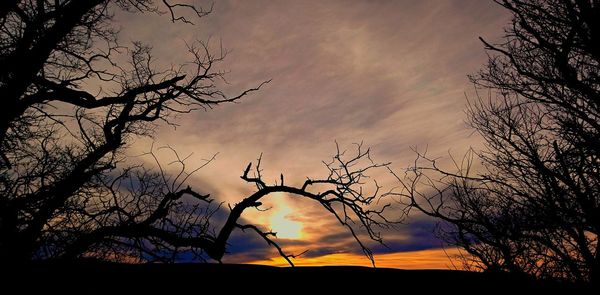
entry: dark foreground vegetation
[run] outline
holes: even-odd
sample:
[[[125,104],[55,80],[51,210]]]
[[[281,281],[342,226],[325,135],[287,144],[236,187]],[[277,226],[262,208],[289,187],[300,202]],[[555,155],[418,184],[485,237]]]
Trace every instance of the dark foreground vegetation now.
[[[358,146],[355,155],[338,148],[322,177],[306,179],[299,187],[282,175],[274,182],[261,177],[260,158],[241,172],[241,179],[257,189],[230,207],[216,205],[206,187],[189,186],[188,179],[206,162],[192,168],[171,148],[173,173],[164,170],[152,146],[145,155],[154,166],[128,154],[139,139],[153,139],[160,125],[176,126],[179,116],[238,101],[270,81],[259,82],[251,89],[226,95],[223,72],[216,69],[227,52],[201,41],[188,43],[188,62],[163,68],[172,61],[154,61],[151,46],[137,41],[129,45],[122,41],[115,15],[163,14],[173,22],[192,23],[212,9],[166,0],[0,0],[0,238],[0,264],[3,269],[2,281],[33,288],[62,291],[113,290],[164,288],[203,291],[209,286],[218,286],[222,292],[232,288],[269,290],[282,283],[285,292],[298,287],[320,291],[320,287],[399,291],[435,289],[455,293],[484,293],[535,288],[553,290],[584,287],[526,280],[525,276],[600,285],[600,16],[600,0],[495,0],[513,16],[501,41],[481,39],[490,59],[480,72],[470,76],[478,94],[468,100],[467,121],[484,141],[485,147],[466,155],[451,171],[443,170],[433,157],[419,152],[413,168],[392,172],[403,190],[386,192],[375,182],[371,189],[361,187],[373,169],[387,169],[389,164],[372,162],[368,148]],[[317,203],[352,234],[367,257],[374,258],[360,238],[383,242],[379,229],[388,229],[412,210],[440,220],[439,235],[446,243],[464,249],[475,268],[487,270],[486,274],[445,271],[409,271],[337,267],[285,269],[249,266],[163,264],[178,261],[221,261],[234,230],[255,232],[292,264],[293,255],[285,253],[272,238],[276,235],[241,217],[246,209],[264,211],[263,202],[275,193],[285,193]],[[157,264],[132,265],[80,262],[85,257],[116,261],[161,262]],[[390,217],[385,209],[395,205],[406,209]],[[56,261],[79,261],[75,264],[56,264]],[[395,202],[379,201],[382,195]]]
[[[583,295],[592,289],[588,286],[548,281],[538,281],[505,273],[477,272],[442,270],[402,270],[398,269],[338,266],[326,267],[288,267],[284,268],[267,266],[232,264],[120,264],[89,261],[85,262],[62,264],[41,262],[18,266],[7,272],[9,284],[17,284],[26,289],[38,289],[47,292],[60,292],[84,294],[94,293],[115,294],[131,290],[153,293],[168,290],[171,294],[181,291],[205,292],[214,289],[224,292],[239,290],[250,292],[270,293],[329,290],[338,292],[345,291],[364,291],[383,292],[397,290],[400,286],[404,291],[415,290],[428,293],[434,291],[464,294],[533,291],[576,292]]]
[[[325,163],[328,173],[318,178],[307,178],[301,186],[291,186],[282,173],[275,184],[261,176],[260,160],[247,166],[240,177],[257,190],[230,207],[211,198],[205,187],[191,186],[188,181],[193,173],[212,161],[214,157],[191,168],[175,150],[165,147],[156,149],[150,146],[145,158],[157,166],[148,165],[139,157],[127,157],[127,150],[140,138],[154,139],[156,128],[162,124],[176,126],[176,118],[196,111],[213,109],[218,105],[236,102],[268,82],[257,83],[255,87],[228,96],[223,89],[224,72],[216,69],[227,53],[221,48],[213,48],[206,42],[187,42],[188,52],[180,53],[190,61],[164,68],[153,58],[151,46],[137,41],[128,46],[122,42],[115,13],[130,17],[156,13],[170,18],[172,22],[190,23],[209,13],[211,8],[164,0],[4,1],[0,2],[0,96],[3,106],[0,112],[0,262],[21,263],[32,260],[68,260],[88,257],[116,261],[143,261],[170,262],[184,259],[189,262],[205,260],[221,261],[232,232],[238,230],[254,232],[279,251],[282,256],[292,262],[272,238],[276,234],[242,218],[244,210],[261,208],[265,199],[277,193],[285,193],[317,202],[347,228],[369,258],[373,256],[359,239],[358,225],[368,238],[382,242],[378,229],[389,221],[381,214],[387,205],[380,209],[371,204],[379,195],[379,186],[372,195],[363,192],[362,184],[368,170],[387,166],[372,162],[367,148],[359,148],[353,157],[339,150],[331,162]],[[172,159],[162,163],[155,153],[159,149],[172,151]],[[161,168],[178,166],[174,173]]]
[[[398,178],[403,183],[410,206],[443,222],[438,235],[448,243],[463,249],[476,259],[473,264],[480,269],[497,270],[530,275],[540,278],[566,279],[575,282],[600,282],[600,125],[600,1],[542,0],[497,0],[512,16],[511,23],[505,27],[503,37],[496,41],[481,40],[488,55],[488,63],[470,77],[478,94],[467,100],[467,122],[484,141],[484,148],[474,150],[460,159],[454,159],[455,169],[442,169],[436,158],[419,152],[413,168],[409,168],[404,179]]]

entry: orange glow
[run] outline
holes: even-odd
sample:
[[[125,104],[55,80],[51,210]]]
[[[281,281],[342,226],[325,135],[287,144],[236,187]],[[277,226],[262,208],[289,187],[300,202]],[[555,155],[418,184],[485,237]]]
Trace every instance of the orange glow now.
[[[375,262],[377,267],[386,268],[413,269],[464,269],[463,263],[457,258],[460,253],[457,249],[446,249],[446,252],[442,249],[431,249],[425,250],[406,252],[400,252],[376,255]],[[293,260],[295,266],[325,266],[329,265],[346,266],[372,266],[370,261],[363,255],[348,253],[337,253],[316,257],[304,258],[300,257]],[[249,264],[255,264],[277,266],[290,266],[281,256],[267,260],[261,260],[249,262]],[[449,257],[455,257],[453,260]]]

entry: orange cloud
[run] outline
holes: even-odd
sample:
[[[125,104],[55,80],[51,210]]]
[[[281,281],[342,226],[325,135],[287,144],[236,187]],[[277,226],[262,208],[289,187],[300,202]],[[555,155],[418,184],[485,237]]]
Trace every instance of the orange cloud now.
[[[464,265],[459,258],[460,254],[459,249],[429,249],[416,251],[381,254],[375,256],[376,267],[384,268],[417,269],[465,269]],[[344,266],[372,266],[370,261],[364,255],[349,253],[336,253],[317,257],[312,257],[304,258],[300,257],[293,260],[295,266],[327,266],[331,265]],[[254,264],[276,266],[290,266],[282,257],[276,257],[265,260],[259,260],[248,262],[248,264]]]
[[[222,0],[215,4],[213,13],[200,21],[201,26],[173,25],[168,17],[148,15],[137,17],[127,14],[116,16],[122,26],[122,40],[142,40],[150,44],[157,59],[176,64],[189,58],[172,52],[186,52],[185,41],[203,40],[216,35],[232,51],[218,68],[231,73],[226,77],[233,83],[222,87],[227,94],[235,95],[273,77],[274,81],[238,104],[223,105],[209,112],[201,112],[178,119],[176,131],[169,124],[158,128],[156,137],[145,141],[138,141],[130,149],[131,154],[141,154],[148,151],[150,145],[174,147],[180,154],[195,154],[189,161],[190,165],[219,152],[217,160],[190,178],[188,184],[204,193],[209,193],[225,209],[253,192],[255,186],[241,181],[239,177],[248,163],[263,154],[263,177],[271,184],[283,174],[288,185],[301,185],[306,178],[327,177],[321,161],[328,160],[335,150],[334,139],[344,148],[361,141],[373,147],[375,162],[393,162],[393,170],[400,171],[413,163],[415,154],[410,147],[426,148],[432,157],[444,157],[451,148],[453,155],[459,156],[471,146],[475,147],[481,142],[464,123],[464,94],[473,90],[465,75],[475,72],[487,59],[478,36],[493,40],[502,33],[498,29],[507,22],[509,15],[491,1],[355,1],[350,5],[345,1],[269,1],[269,5],[256,1]],[[325,210],[312,202],[282,195],[270,196],[261,209],[274,208],[266,212],[254,210],[244,211],[244,222],[260,225],[262,229],[276,231],[285,250],[295,254],[305,250],[319,250],[318,254],[339,251],[344,253],[296,259],[297,265],[371,265],[363,256],[347,253],[357,249],[351,235]],[[440,245],[430,233],[434,225],[416,222],[420,216],[412,215],[408,224],[397,231],[385,231],[383,237],[393,251],[434,247]],[[441,249],[377,255],[377,264],[382,267],[415,268],[452,268],[452,263]],[[252,261],[259,264],[286,265],[282,259],[259,260],[272,256],[267,244],[251,232],[239,236],[231,255],[225,257],[231,263]],[[385,171],[371,175],[385,190],[400,185]],[[219,42],[213,42],[215,53],[219,52]],[[395,216],[403,216],[400,207]],[[438,165],[446,167],[441,159]]]

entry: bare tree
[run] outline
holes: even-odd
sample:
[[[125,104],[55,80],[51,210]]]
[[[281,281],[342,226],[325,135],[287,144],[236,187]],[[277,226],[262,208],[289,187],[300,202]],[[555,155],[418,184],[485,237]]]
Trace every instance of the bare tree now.
[[[252,162],[247,167],[240,178],[257,187],[255,192],[229,208],[229,213],[217,231],[213,216],[223,205],[209,206],[213,201],[209,195],[198,194],[190,187],[184,185],[191,175],[212,161],[214,157],[189,172],[186,167],[185,158],[181,158],[173,149],[167,147],[176,158],[169,165],[178,165],[178,172],[169,174],[165,172],[153,151],[149,153],[159,168],[155,171],[137,167],[129,167],[116,176],[101,175],[98,187],[84,193],[97,201],[91,207],[84,202],[74,202],[69,218],[63,218],[64,226],[56,225],[56,231],[62,231],[63,239],[45,241],[43,249],[48,256],[69,259],[85,256],[112,260],[155,261],[168,262],[176,260],[179,253],[187,254],[188,259],[204,261],[207,257],[219,261],[223,258],[230,235],[237,229],[254,231],[293,266],[294,254],[286,254],[274,239],[276,232],[264,231],[256,224],[240,224],[243,212],[248,209],[260,209],[263,199],[278,193],[286,193],[290,196],[309,199],[319,203],[350,231],[369,259],[374,263],[372,252],[361,240],[361,231],[365,231],[368,237],[376,242],[384,243],[377,228],[387,228],[395,222],[387,219],[383,214],[389,203],[373,209],[374,202],[385,196],[375,181],[367,196],[367,188],[362,186],[369,170],[385,167],[389,164],[376,164],[371,160],[369,150],[364,150],[358,144],[355,155],[338,149],[332,161],[324,164],[330,174],[321,179],[308,179],[299,187],[284,185],[284,175],[273,185],[267,184],[261,174],[261,156],[257,160],[255,170],[251,172]]]
[[[274,193],[285,193],[316,201],[328,212],[335,216],[339,223],[348,229],[365,254],[375,266],[373,254],[367,246],[361,241],[359,230],[364,230],[368,238],[379,243],[384,244],[378,228],[388,228],[399,221],[390,220],[383,213],[391,204],[387,203],[374,207],[381,199],[387,196],[390,192],[381,192],[381,186],[373,179],[373,187],[370,191],[363,186],[369,178],[368,171],[389,166],[389,163],[377,164],[371,158],[369,149],[364,149],[361,143],[356,145],[356,153],[352,154],[346,151],[341,151],[336,143],[336,153],[331,162],[323,162],[329,173],[326,177],[318,179],[308,179],[299,187],[284,185],[284,175],[280,176],[280,182],[270,186],[262,179],[260,166],[262,161],[260,156],[257,161],[254,176],[249,175],[252,163],[248,164],[241,178],[247,182],[256,185],[257,191],[237,204],[232,208],[227,220],[217,238],[217,242],[224,243],[228,238],[233,228],[237,227],[243,230],[249,229],[255,231],[271,245],[277,248],[280,254],[293,266],[292,262],[289,258],[294,256],[285,254],[282,250],[270,237],[277,234],[273,232],[263,232],[253,225],[238,224],[238,220],[244,210],[253,207],[257,208],[262,205],[260,199]],[[224,247],[219,246],[217,253],[210,255],[215,259],[219,259],[223,254]]]
[[[186,171],[185,160],[174,154],[181,171],[172,176],[161,168],[152,169],[132,163],[124,152],[137,138],[153,136],[157,123],[174,124],[174,117],[197,110],[206,110],[222,103],[235,102],[268,82],[234,96],[227,96],[217,86],[224,73],[214,70],[214,65],[224,59],[225,51],[213,54],[207,44],[199,43],[188,46],[190,62],[177,67],[158,69],[148,46],[136,41],[129,48],[119,44],[112,14],[118,10],[133,13],[166,13],[175,22],[191,23],[190,15],[200,17],[211,11],[184,4],[150,0],[24,1],[3,1],[0,5],[0,90],[3,104],[0,122],[0,261],[15,262],[33,259],[71,259],[82,257],[137,261],[173,261],[182,250],[200,259],[207,257],[220,261],[225,252],[227,240],[235,228],[254,230],[288,257],[270,238],[274,233],[261,231],[256,225],[238,225],[242,212],[247,208],[260,206],[260,199],[274,192],[285,192],[312,199],[320,203],[350,229],[357,239],[359,235],[353,228],[354,217],[365,227],[370,237],[380,242],[380,236],[373,230],[382,214],[367,208],[375,196],[365,197],[359,187],[366,171],[381,166],[372,163],[356,170],[353,164],[369,157],[369,152],[359,149],[356,157],[344,162],[338,150],[337,162],[329,165],[331,175],[321,180],[308,180],[299,188],[283,185],[267,185],[262,178],[257,164],[256,175],[251,177],[249,165],[241,178],[257,186],[257,192],[232,207],[228,218],[217,234],[210,222],[218,207],[211,206],[211,198],[185,185],[192,171]],[[323,193],[309,191],[315,184],[331,186]],[[360,243],[371,258],[370,252]]]
[[[468,121],[486,142],[486,149],[469,153],[456,165],[457,171],[440,170],[438,161],[422,153],[405,177],[401,177],[410,206],[445,221],[440,232],[447,241],[465,249],[478,267],[535,275],[539,277],[598,282],[600,275],[600,251],[598,244],[600,225],[600,99],[600,47],[600,5],[599,1],[506,0],[497,2],[513,14],[513,18],[502,42],[495,44],[482,40],[489,55],[489,62],[479,73],[471,77],[480,93],[482,89],[489,91],[489,97],[469,100]]]

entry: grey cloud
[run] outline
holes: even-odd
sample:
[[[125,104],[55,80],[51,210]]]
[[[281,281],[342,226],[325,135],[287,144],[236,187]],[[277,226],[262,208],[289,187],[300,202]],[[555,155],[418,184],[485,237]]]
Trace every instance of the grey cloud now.
[[[161,129],[157,137],[159,143],[168,143],[182,153],[193,152],[205,154],[221,152],[216,162],[199,172],[195,181],[223,200],[231,203],[251,193],[252,188],[238,179],[242,169],[262,152],[266,176],[275,180],[282,171],[291,183],[300,183],[308,176],[315,177],[323,174],[321,160],[327,160],[334,150],[333,141],[337,139],[344,145],[363,140],[374,147],[376,159],[382,161],[394,161],[394,168],[408,167],[414,156],[409,146],[429,147],[430,154],[444,157],[449,149],[459,153],[470,145],[477,145],[479,141],[464,125],[464,93],[470,90],[466,75],[475,71],[486,59],[477,36],[497,39],[508,16],[490,1],[471,0],[433,1],[216,1],[214,12],[193,26],[169,24],[168,18],[158,16],[122,17],[124,40],[144,40],[154,45],[156,58],[177,64],[186,58],[183,40],[204,39],[212,35],[214,43],[222,40],[225,47],[232,50],[220,68],[229,70],[227,92],[234,94],[270,78],[274,81],[238,104],[220,106],[207,112],[198,112],[181,118],[177,130],[167,127]],[[323,224],[335,228],[335,220],[320,208],[292,202],[299,213],[298,217],[312,237],[319,253],[331,248],[357,249],[349,235],[323,232]],[[417,224],[409,224],[403,229],[388,233],[393,249],[402,250],[431,247],[434,243]],[[255,257],[265,257],[263,246],[252,238],[241,248],[258,253]],[[319,226],[311,227],[310,220],[319,219]],[[386,180],[381,183],[393,187],[393,180]],[[240,237],[235,243],[246,243],[246,238]]]

